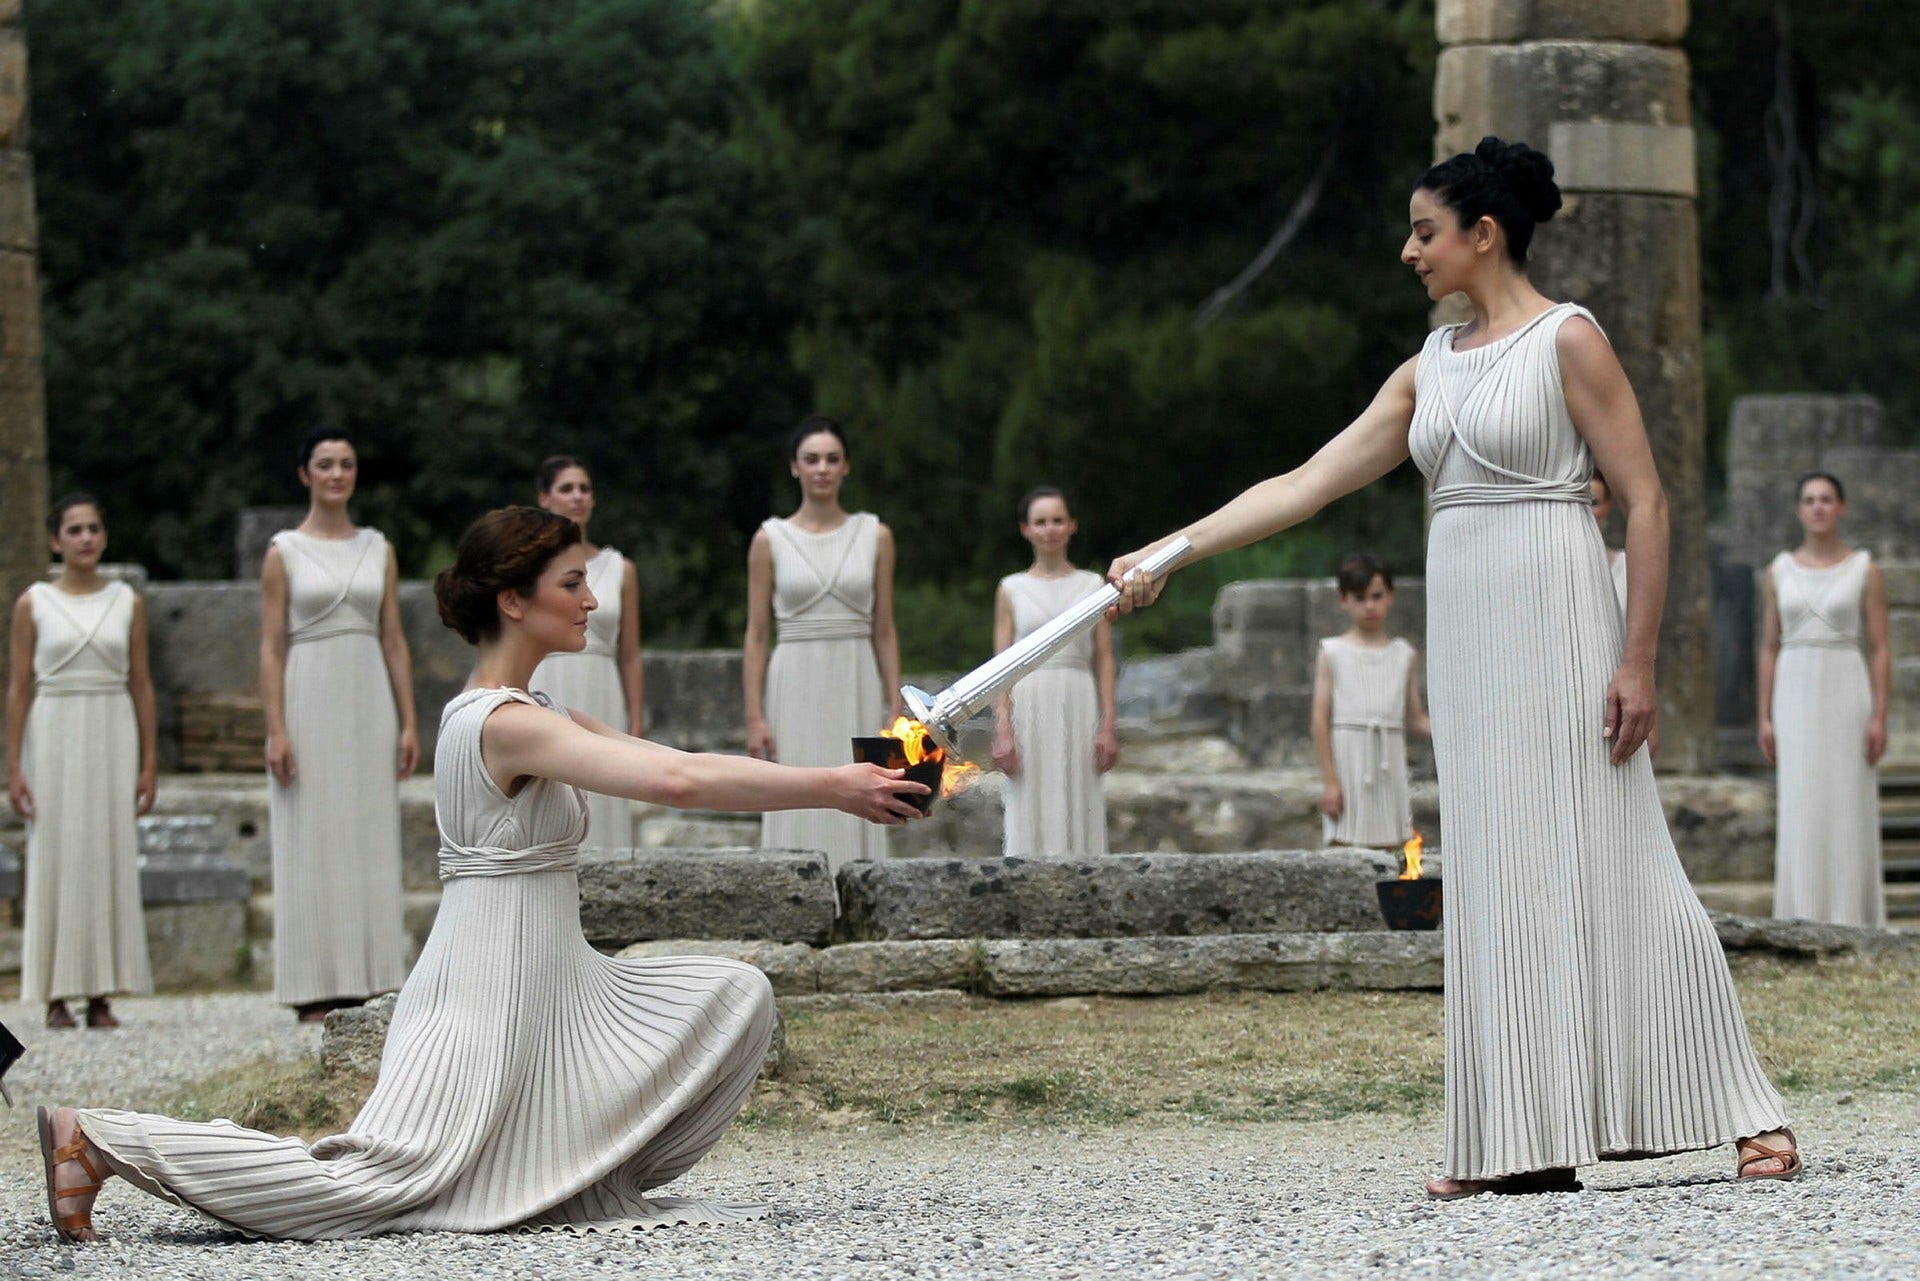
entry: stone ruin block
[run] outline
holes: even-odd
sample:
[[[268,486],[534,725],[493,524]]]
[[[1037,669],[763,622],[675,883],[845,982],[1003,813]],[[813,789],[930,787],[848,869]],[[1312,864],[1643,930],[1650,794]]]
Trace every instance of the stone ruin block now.
[[[654,939],[739,939],[824,944],[833,930],[836,909],[834,883],[823,855],[810,851],[621,850],[584,852],[579,867],[582,930],[594,946],[615,948]]]
[[[1369,851],[1344,850],[1222,854],[1118,855],[1068,860],[895,860],[849,864],[841,870],[842,938],[883,940],[978,938],[1092,938],[1372,930],[1382,924],[1374,883],[1399,871],[1396,857]]]

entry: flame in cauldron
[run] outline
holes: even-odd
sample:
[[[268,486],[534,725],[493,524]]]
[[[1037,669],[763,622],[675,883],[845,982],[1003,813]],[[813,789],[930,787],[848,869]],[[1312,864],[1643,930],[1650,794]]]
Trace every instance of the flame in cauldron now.
[[[902,715],[882,731],[883,735],[900,741],[909,766],[936,759],[946,761],[939,794],[942,799],[948,799],[970,788],[980,775],[979,767],[955,755],[950,757],[933,738],[924,723]]]
[[[1404,869],[1398,879],[1409,880],[1418,879],[1421,873],[1423,838],[1417,829],[1403,847],[1402,852],[1404,863]]]

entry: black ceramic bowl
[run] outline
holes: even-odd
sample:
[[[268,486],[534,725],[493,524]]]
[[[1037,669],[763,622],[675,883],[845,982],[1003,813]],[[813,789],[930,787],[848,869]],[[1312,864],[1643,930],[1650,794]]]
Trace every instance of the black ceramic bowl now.
[[[924,761],[916,765],[908,766],[902,741],[891,736],[866,736],[851,739],[853,758],[856,763],[872,763],[888,769],[905,769],[907,779],[928,785],[930,791],[926,795],[908,797],[923,814],[929,814],[939,794],[944,768],[944,755]]]
[[[1442,881],[1438,878],[1424,878],[1382,880],[1377,883],[1378,898],[1387,925],[1393,930],[1434,930],[1442,923]]]

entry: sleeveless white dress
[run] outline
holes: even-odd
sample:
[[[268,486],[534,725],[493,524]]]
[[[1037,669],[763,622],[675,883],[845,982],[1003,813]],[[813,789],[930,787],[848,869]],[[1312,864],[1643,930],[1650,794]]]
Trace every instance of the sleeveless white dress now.
[[[1092,670],[1094,635],[1089,630],[1016,683],[1012,695],[1012,725],[1020,759],[1020,773],[1004,780],[1004,852],[1007,857],[1082,857],[1109,853],[1103,785],[1094,761],[1094,740],[1100,726],[1097,687]],[[1007,576],[999,582],[1012,607],[1016,641],[1041,628],[1105,582],[1097,573],[1079,571],[1058,579],[1040,579],[1027,572]]]
[[[1768,567],[1779,611],[1782,641],[1771,694],[1777,759],[1776,878],[1774,916],[1855,925],[1886,925],[1877,773],[1865,758],[1866,731],[1872,714],[1872,689],[1862,649],[1862,603],[1871,559],[1866,551],[1858,550],[1835,566],[1810,570],[1783,552]]]
[[[1413,646],[1399,637],[1379,646],[1358,645],[1336,636],[1319,642],[1332,678],[1331,738],[1336,774],[1345,802],[1339,819],[1323,819],[1323,843],[1398,848],[1412,835],[1404,718],[1415,653]]]
[[[555,652],[541,661],[530,679],[531,689],[545,694],[556,706],[579,710],[620,731],[631,732],[624,689],[617,661],[626,559],[613,547],[602,547],[587,564],[587,582],[599,605],[589,616],[586,647],[580,652]],[[585,793],[590,825],[582,848],[623,849],[633,846],[632,807],[624,798]]]
[[[871,636],[879,521],[870,513],[854,513],[832,532],[811,533],[780,517],[765,521],[774,567],[773,606],[778,635],[768,666],[763,713],[774,736],[777,760],[784,764],[813,767],[845,765],[852,761],[851,738],[881,733],[889,702],[883,691]],[[885,828],[833,810],[792,810],[764,815],[760,843],[761,848],[814,850],[823,853],[834,871],[850,860],[886,858],[888,848]]]
[[[35,693],[26,722],[21,764],[35,801],[36,817],[27,824],[21,1000],[32,1003],[152,990],[139,880],[136,811],[139,753],[137,722],[127,684],[135,593],[126,583],[114,582],[86,596],[68,595],[49,583],[35,583],[27,589],[35,631]]]
[[[1429,692],[1445,843],[1445,1174],[1465,1180],[1718,1145],[1785,1125],[1785,1108],[1754,1056],[1718,938],[1678,862],[1645,750],[1616,768],[1602,733],[1605,695],[1622,653],[1623,625],[1587,490],[1593,462],[1567,411],[1554,340],[1561,323],[1584,310],[1563,303],[1505,338],[1463,353],[1451,349],[1456,325],[1433,332],[1418,361],[1410,451],[1433,487],[1427,564]]]
[[[288,582],[288,643],[284,682],[285,719],[296,775],[287,786],[269,777],[275,932],[273,942],[275,1000],[289,1004],[361,998],[396,989],[405,977],[397,771],[398,716],[379,640],[379,620],[388,560],[388,543],[378,531],[362,528],[350,539],[330,540],[285,530],[274,537]]]
[[[761,1217],[766,1209],[647,1195],[690,1169],[719,1139],[754,1086],[771,1034],[775,1012],[769,982],[752,966],[716,958],[609,959],[592,950],[579,930],[576,856],[586,811],[575,788],[532,778],[510,799],[495,786],[480,755],[486,717],[507,701],[534,702],[518,690],[477,688],[447,705],[436,750],[435,787],[445,894],[426,947],[397,1000],[375,1090],[346,1133],[309,1145],[217,1121],[200,1123],[110,1109],[82,1109],[78,1124],[130,1183],[248,1233],[294,1239],[343,1238],[399,1231],[643,1227]]]

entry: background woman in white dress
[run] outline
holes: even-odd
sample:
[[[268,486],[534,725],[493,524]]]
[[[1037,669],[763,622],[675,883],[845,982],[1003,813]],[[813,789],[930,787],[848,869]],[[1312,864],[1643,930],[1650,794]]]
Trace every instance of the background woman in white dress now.
[[[538,474],[538,506],[573,520],[581,528],[590,586],[600,605],[592,614],[586,647],[578,653],[559,651],[543,660],[534,675],[532,689],[545,693],[556,706],[576,709],[635,737],[644,735],[643,672],[640,639],[640,595],[635,564],[611,546],[595,546],[588,535],[596,493],[587,467],[574,456],[554,456],[543,461]],[[585,847],[615,849],[632,846],[632,809],[624,798],[590,794],[587,798],[590,825]]]
[[[612,959],[595,952],[578,928],[577,845],[586,821],[580,791],[616,794],[644,802],[716,810],[830,807],[863,822],[898,824],[918,816],[909,798],[928,789],[870,764],[807,770],[733,756],[684,753],[625,735],[581,712],[551,709],[524,692],[537,663],[550,652],[582,648],[594,605],[577,524],[525,506],[493,512],[473,524],[435,588],[443,619],[479,648],[468,688],[447,706],[436,751],[435,789],[445,893],[428,942],[396,1005],[375,1089],[347,1132],[309,1145],[220,1122],[192,1122],[110,1109],[40,1109],[40,1137],[51,1211],[64,1238],[92,1241],[91,1211],[99,1183],[112,1175],[248,1233],[298,1239],[358,1237],[388,1231],[491,1231],[519,1227],[616,1228],[723,1222],[762,1215],[765,1209],[654,1196],[652,1190],[686,1173],[716,1142],[749,1096],[775,1025],[771,986],[752,965],[710,957]]]
[[[894,539],[890,530],[870,513],[847,513],[839,495],[851,465],[845,434],[832,419],[816,415],[803,420],[788,439],[790,472],[799,484],[802,503],[791,517],[766,520],[749,545],[748,612],[743,650],[743,681],[748,752],[757,758],[811,766],[835,765],[851,759],[851,737],[876,735],[901,713],[899,652],[893,614]],[[849,860],[886,857],[885,831],[835,813],[770,813],[763,822],[760,847],[820,850],[835,871]]]
[[[275,930],[273,943],[275,995],[305,1022],[399,986],[405,974],[397,786],[414,771],[419,753],[409,654],[397,602],[397,565],[393,551],[379,531],[354,526],[347,509],[356,486],[358,458],[352,442],[338,432],[316,428],[301,442],[298,476],[311,495],[308,514],[298,527],[275,536],[263,563],[260,677],[267,738]]]
[[[7,715],[8,793],[13,809],[28,821],[21,986],[22,1002],[45,1002],[48,1027],[75,1027],[67,998],[87,998],[86,1023],[97,1028],[118,1027],[107,994],[152,991],[139,880],[137,817],[153,808],[157,778],[154,696],[149,661],[146,603],[128,585],[99,575],[108,535],[98,502],[84,493],[57,500],[47,518],[51,547],[63,565],[57,581],[32,584],[13,608]]]
[[[1004,854],[1008,857],[1081,857],[1109,853],[1102,775],[1113,767],[1119,752],[1116,723],[1115,670],[1110,622],[1104,621],[1023,679],[996,703],[993,762],[1004,775]],[[1078,526],[1060,489],[1045,486],[1032,489],[1021,502],[1019,530],[1034,552],[1030,570],[1002,578],[995,596],[994,647],[996,654],[1052,620],[1078,600],[1103,586],[1099,575],[1075,568],[1068,559],[1070,542]]]
[[[1464,292],[1474,319],[1433,331],[1419,355],[1399,366],[1360,417],[1296,470],[1262,482],[1182,531],[1204,557],[1289,528],[1412,457],[1434,485],[1427,560],[1429,690],[1446,854],[1445,1175],[1426,1184],[1435,1199],[1499,1192],[1577,1190],[1577,1165],[1735,1143],[1739,1178],[1793,1178],[1802,1168],[1781,1101],[1754,1056],[1718,938],[1678,862],[1643,745],[1656,716],[1653,669],[1669,549],[1666,503],[1633,392],[1601,329],[1579,308],[1550,302],[1529,283],[1524,262],[1534,227],[1560,207],[1550,160],[1531,148],[1493,138],[1427,171],[1412,194],[1403,256],[1433,300]],[[1589,475],[1602,466],[1627,514],[1628,600],[1623,628],[1590,504]],[[1151,603],[1163,581],[1125,583],[1124,605]],[[1116,560],[1108,576],[1117,582],[1150,548]]]
[[[1836,477],[1817,472],[1799,480],[1796,511],[1806,536],[1800,546],[1775,557],[1764,578],[1763,632],[1758,664],[1758,733],[1761,749],[1777,768],[1775,916],[1856,925],[1885,926],[1877,763],[1885,751],[1892,666],[1884,579],[1866,551],[1846,546],[1837,528],[1845,512],[1844,488]]]

